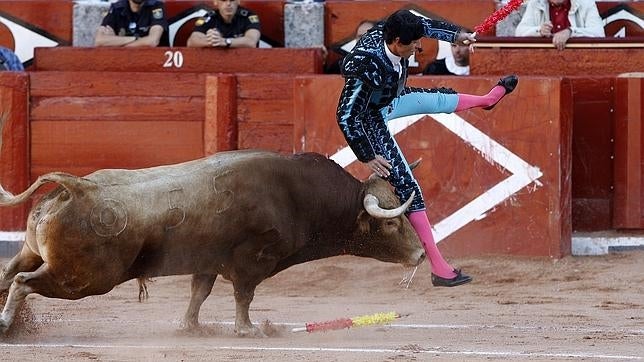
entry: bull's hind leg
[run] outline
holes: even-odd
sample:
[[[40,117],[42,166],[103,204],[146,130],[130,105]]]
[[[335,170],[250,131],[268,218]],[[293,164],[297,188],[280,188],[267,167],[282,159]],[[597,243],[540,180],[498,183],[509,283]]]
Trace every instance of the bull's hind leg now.
[[[183,328],[187,330],[193,330],[199,327],[198,317],[201,305],[210,294],[218,274],[211,275],[209,274],[195,274],[192,276],[191,289],[191,299],[182,324]]]
[[[0,272],[0,293],[5,292],[11,285],[16,275],[20,272],[27,272],[34,271],[44,263],[41,257],[33,252],[25,245],[20,252],[15,256],[4,266]]]
[[[20,272],[16,274],[11,285],[5,306],[0,317],[0,333],[5,333],[12,323],[17,312],[28,294],[36,293],[52,297],[58,297],[63,298],[69,295],[59,294],[60,289],[48,271],[47,264],[43,264],[35,272]]]

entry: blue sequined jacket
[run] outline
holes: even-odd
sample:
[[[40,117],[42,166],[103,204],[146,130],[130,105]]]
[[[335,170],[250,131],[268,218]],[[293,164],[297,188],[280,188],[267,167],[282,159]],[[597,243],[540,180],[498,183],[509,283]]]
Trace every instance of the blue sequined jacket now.
[[[352,51],[345,57],[341,70],[346,81],[340,99],[336,115],[339,126],[344,135],[347,142],[359,160],[366,163],[376,157],[362,125],[368,122],[382,122],[381,109],[391,103],[404,90],[407,76],[408,59],[401,59],[402,73],[400,77],[393,65],[386,55],[383,34],[383,23],[382,21],[361,37]],[[433,38],[454,43],[461,28],[451,23],[422,18],[425,31],[425,37]]]

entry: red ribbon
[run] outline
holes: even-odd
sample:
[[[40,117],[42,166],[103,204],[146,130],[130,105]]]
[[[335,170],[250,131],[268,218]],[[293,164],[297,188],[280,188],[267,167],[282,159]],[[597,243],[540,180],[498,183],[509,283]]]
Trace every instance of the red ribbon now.
[[[501,20],[507,17],[511,13],[517,9],[523,4],[523,0],[510,0],[506,5],[496,11],[488,17],[480,24],[475,27],[475,33],[480,34],[486,32]]]

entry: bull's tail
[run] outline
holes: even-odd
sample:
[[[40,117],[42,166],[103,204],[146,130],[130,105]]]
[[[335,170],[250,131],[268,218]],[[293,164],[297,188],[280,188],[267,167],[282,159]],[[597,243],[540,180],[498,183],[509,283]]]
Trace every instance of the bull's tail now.
[[[53,172],[41,176],[25,191],[18,195],[14,195],[6,190],[0,185],[0,206],[10,206],[20,204],[30,197],[35,191],[43,185],[51,182],[56,183],[64,187],[73,194],[77,194],[82,191],[81,187],[93,186],[97,185],[93,182],[83,178],[69,174],[60,172]]]
[[[77,193],[82,191],[80,186],[95,185],[92,181],[65,173],[57,172],[41,175],[27,190],[18,195],[14,195],[6,190],[0,184],[0,206],[10,206],[19,204],[23,202],[33,194],[38,188],[47,183],[52,182],[60,184],[73,194]],[[0,152],[2,148],[2,136],[5,124],[9,117],[9,111],[2,111],[0,114]]]

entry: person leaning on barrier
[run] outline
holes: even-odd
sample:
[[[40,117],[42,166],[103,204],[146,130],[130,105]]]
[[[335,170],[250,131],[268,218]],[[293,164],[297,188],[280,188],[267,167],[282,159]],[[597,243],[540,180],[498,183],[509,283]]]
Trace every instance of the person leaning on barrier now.
[[[24,69],[23,65],[16,54],[12,50],[5,47],[0,46],[0,71],[23,71]]]
[[[258,16],[252,11],[246,8],[239,6],[239,0],[213,0],[217,9],[209,12],[203,17],[198,19],[195,23],[195,27],[187,42],[187,46],[194,47],[249,48],[253,48],[257,47],[261,36],[260,29],[260,21]]]
[[[554,46],[560,50],[564,49],[566,44],[570,37],[605,37],[604,25],[594,0],[529,0],[524,14],[515,31],[515,36],[531,36],[552,37]]]
[[[470,53],[468,45],[458,44],[449,44],[451,50],[441,59],[436,59],[423,70],[423,74],[428,75],[469,75],[469,55]]]
[[[165,14],[164,5],[162,1],[154,0],[119,0],[111,5],[110,8],[97,32],[95,39],[95,46],[111,46],[144,47],[169,46],[168,33],[168,26]]]

